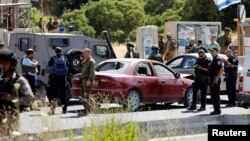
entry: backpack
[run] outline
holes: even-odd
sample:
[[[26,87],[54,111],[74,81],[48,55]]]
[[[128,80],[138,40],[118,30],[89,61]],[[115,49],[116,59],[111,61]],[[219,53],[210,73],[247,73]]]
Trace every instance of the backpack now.
[[[60,56],[60,57],[55,56],[53,57],[54,63],[52,67],[52,71],[51,73],[56,76],[66,76],[68,71],[68,69],[66,63],[66,58],[64,56]]]

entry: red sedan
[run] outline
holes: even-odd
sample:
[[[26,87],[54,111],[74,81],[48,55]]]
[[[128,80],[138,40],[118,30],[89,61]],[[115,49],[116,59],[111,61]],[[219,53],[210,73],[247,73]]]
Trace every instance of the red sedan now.
[[[93,84],[92,90],[92,94],[106,94],[110,96],[115,97],[125,98],[133,111],[137,110],[141,103],[155,103],[160,102],[167,103],[180,102],[187,106],[190,106],[192,99],[193,92],[192,89],[192,82],[194,81],[185,78],[181,78],[179,74],[175,72],[163,64],[155,61],[143,59],[111,59],[102,62],[96,66],[96,75]],[[80,78],[81,74],[76,74],[73,78],[71,92],[72,97],[79,97],[81,94],[81,85]]]

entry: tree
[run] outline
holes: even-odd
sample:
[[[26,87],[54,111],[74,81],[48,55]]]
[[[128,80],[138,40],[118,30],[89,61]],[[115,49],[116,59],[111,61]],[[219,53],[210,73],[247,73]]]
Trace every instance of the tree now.
[[[153,15],[158,15],[162,14],[165,10],[173,7],[174,5],[174,0],[146,0],[144,7],[146,14]]]
[[[143,8],[143,7],[138,1],[130,0],[101,0],[97,2],[92,2],[82,7],[84,8],[82,9],[86,9],[86,15],[89,20],[89,24],[96,30],[96,36],[100,35],[103,30],[108,30],[112,36],[114,41],[115,40],[121,42],[125,41],[127,36],[129,35],[129,33],[138,27],[144,25],[145,14]]]
[[[68,13],[64,13],[62,16],[63,22],[62,24],[66,26],[74,25],[77,31],[79,31],[83,33],[84,35],[93,36],[95,35],[95,31],[93,27],[89,26],[89,22],[85,15],[85,11],[83,10],[74,10]]]

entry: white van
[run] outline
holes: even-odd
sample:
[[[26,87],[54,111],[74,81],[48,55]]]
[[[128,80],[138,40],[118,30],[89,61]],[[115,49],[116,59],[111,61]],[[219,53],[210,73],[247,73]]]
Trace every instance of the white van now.
[[[250,103],[250,48],[246,48],[245,51],[245,58],[243,68],[242,76],[240,77],[239,92],[237,95],[237,99],[240,101]]]

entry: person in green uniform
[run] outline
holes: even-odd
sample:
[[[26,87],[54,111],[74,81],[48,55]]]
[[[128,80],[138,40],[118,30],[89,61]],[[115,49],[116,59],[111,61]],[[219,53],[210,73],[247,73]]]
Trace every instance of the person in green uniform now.
[[[197,46],[193,47],[191,51],[191,53],[197,53],[201,50],[202,50],[206,53],[208,53],[208,51],[203,45],[201,40],[198,40],[198,42]]]
[[[225,54],[225,53],[228,48],[228,45],[227,47],[226,43],[230,45],[232,42],[231,31],[233,30],[229,29],[231,28],[225,27],[223,36],[222,36],[217,39],[218,44],[219,44],[221,49],[220,52],[221,54]]]
[[[84,116],[91,112],[91,106],[89,104],[89,97],[91,90],[91,89],[95,75],[95,64],[96,64],[94,60],[91,56],[91,50],[89,48],[85,48],[78,64],[78,68],[79,66],[81,68],[81,72],[82,88],[82,100],[84,108],[84,111],[79,113],[78,115],[80,116]]]
[[[165,44],[166,44],[163,38],[164,38],[163,35],[159,34],[158,36],[158,40],[159,52],[163,57],[164,53],[163,51],[164,51]]]
[[[152,48],[152,53],[148,58],[148,59],[157,61],[162,62],[163,62],[163,59],[161,55],[158,51],[159,51],[159,49],[158,45],[153,45]]]

